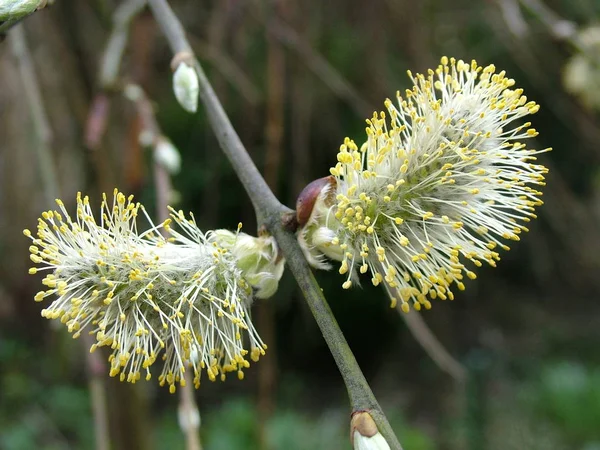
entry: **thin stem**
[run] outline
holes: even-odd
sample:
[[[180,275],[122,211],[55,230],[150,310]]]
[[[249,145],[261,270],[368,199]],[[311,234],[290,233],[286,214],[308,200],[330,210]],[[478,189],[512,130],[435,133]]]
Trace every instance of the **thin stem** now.
[[[279,221],[274,221],[269,228],[275,237],[288,265],[296,280],[326,341],[345,382],[353,412],[362,411],[369,411],[380,431],[392,449],[398,449],[402,448],[374,395],[357,362],[313,274],[300,248],[294,235],[283,228]]]
[[[212,67],[221,74],[223,78],[229,82],[250,105],[255,106],[262,102],[262,95],[251,79],[237,63],[217,46],[201,39],[190,36],[190,40],[200,59],[205,60],[211,63]]]
[[[405,322],[411,333],[421,346],[440,369],[450,375],[456,382],[461,384],[466,381],[468,374],[467,369],[451,355],[448,351],[437,338],[426,324],[420,312],[414,311],[405,314],[398,305],[397,309],[399,314]]]
[[[196,58],[194,57],[189,43],[186,38],[184,29],[165,0],[149,0],[149,4],[162,31],[165,35],[175,55],[191,55],[190,60],[196,68],[200,87],[200,95],[212,127],[223,150],[245,188],[255,208],[259,224],[263,223],[275,237],[288,263],[289,267],[301,288],[334,358],[346,385],[353,411],[368,410],[392,449],[401,450],[402,448],[363,375],[305,259],[293,233],[283,227],[283,214],[291,212],[279,202],[267,185],[241,142]]]

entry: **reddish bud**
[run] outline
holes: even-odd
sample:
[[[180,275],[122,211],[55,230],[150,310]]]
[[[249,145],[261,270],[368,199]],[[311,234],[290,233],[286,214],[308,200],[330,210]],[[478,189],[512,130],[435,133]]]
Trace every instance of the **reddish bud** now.
[[[296,204],[296,208],[297,220],[300,227],[304,226],[310,218],[316,201],[319,195],[325,187],[329,185],[333,186],[336,182],[334,176],[328,176],[313,181],[306,186],[299,195]]]

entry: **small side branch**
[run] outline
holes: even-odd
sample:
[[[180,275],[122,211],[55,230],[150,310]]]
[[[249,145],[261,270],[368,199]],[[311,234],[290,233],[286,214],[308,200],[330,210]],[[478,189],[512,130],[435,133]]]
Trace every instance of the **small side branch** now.
[[[446,349],[437,338],[423,320],[421,313],[414,311],[407,313],[402,312],[398,306],[398,312],[405,322],[414,337],[429,356],[436,364],[440,369],[450,375],[456,382],[461,384],[466,381],[468,373],[464,366],[457,361]]]

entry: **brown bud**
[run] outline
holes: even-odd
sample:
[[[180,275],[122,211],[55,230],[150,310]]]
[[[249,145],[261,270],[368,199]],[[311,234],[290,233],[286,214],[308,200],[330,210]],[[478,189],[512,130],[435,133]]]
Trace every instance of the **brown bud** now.
[[[194,64],[194,56],[191,52],[187,51],[181,51],[176,53],[172,59],[170,65],[173,72],[175,72],[178,67],[181,63],[186,63],[192,68]]]
[[[354,435],[354,431],[358,431],[361,436],[369,437],[373,437],[379,432],[375,423],[373,419],[370,414],[366,411],[358,411],[353,414],[351,420],[351,441]]]
[[[334,177],[330,175],[313,181],[306,186],[299,195],[296,204],[297,221],[300,227],[304,226],[310,218],[316,201],[319,195],[326,186],[329,185],[333,186],[336,182]]]
[[[389,445],[383,436],[378,430],[374,420],[367,410],[353,412],[351,418],[351,441],[352,445],[355,450],[391,450]]]

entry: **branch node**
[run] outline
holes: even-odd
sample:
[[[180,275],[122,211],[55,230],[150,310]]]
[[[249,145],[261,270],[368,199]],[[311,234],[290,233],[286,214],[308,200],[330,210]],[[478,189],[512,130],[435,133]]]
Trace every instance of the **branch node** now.
[[[296,231],[299,225],[297,217],[296,211],[291,211],[289,212],[285,212],[281,214],[281,223],[283,228],[287,231],[293,233]]]
[[[171,61],[170,66],[174,73],[178,67],[182,62],[193,68],[195,64],[195,58],[194,54],[188,51],[178,51],[173,57]]]
[[[369,413],[369,410],[360,410],[354,411],[351,415],[351,439],[353,439],[354,431],[358,431],[361,435],[367,437],[371,437],[375,435],[379,432],[376,424],[373,419]]]

